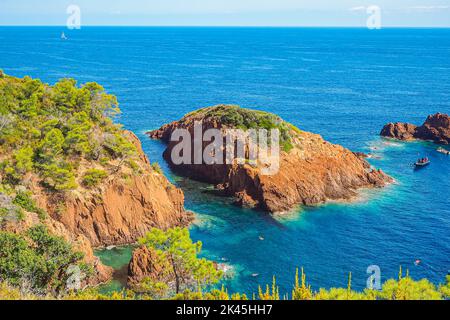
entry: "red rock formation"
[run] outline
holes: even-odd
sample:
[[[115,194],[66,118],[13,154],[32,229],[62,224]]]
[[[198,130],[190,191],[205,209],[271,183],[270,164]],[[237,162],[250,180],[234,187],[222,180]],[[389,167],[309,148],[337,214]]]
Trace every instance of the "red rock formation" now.
[[[403,123],[389,123],[382,129],[381,136],[388,137],[396,138],[397,139],[406,141],[409,140],[415,140],[414,136],[417,129],[417,126],[411,124]]]
[[[151,250],[145,246],[141,246],[133,252],[132,258],[128,267],[128,279],[127,284],[132,288],[138,289],[138,287],[143,280],[147,278],[155,280],[162,278],[164,269],[162,267],[158,262],[158,259],[155,252]]]
[[[430,140],[440,144],[450,144],[450,117],[445,114],[437,113],[437,114],[429,116],[423,125],[417,129],[415,137],[422,140]]]
[[[174,165],[171,160],[171,153],[176,143],[171,141],[163,156],[177,172],[195,179],[215,184],[228,195],[236,197],[236,203],[240,205],[255,206],[272,213],[287,211],[298,205],[310,205],[322,203],[331,200],[349,199],[355,196],[357,189],[369,187],[381,187],[393,180],[381,171],[372,169],[368,162],[343,147],[326,142],[318,135],[301,131],[292,127],[290,134],[294,148],[288,152],[281,152],[280,169],[276,175],[262,175],[260,167],[254,167],[248,164],[242,165],[235,164],[231,165]],[[203,124],[203,131],[212,128],[224,129],[227,127],[214,117],[201,118],[204,112],[195,112],[188,115],[181,120],[164,126],[160,129],[149,133],[150,137],[169,141],[173,131],[178,128],[185,128],[193,132],[194,121],[202,120]]]
[[[77,195],[73,198],[67,199],[62,214],[53,211],[52,217],[63,224],[71,233],[85,235],[94,247],[113,245],[118,245],[134,243],[138,238],[144,236],[153,226],[164,229],[176,226],[185,226],[190,222],[183,206],[184,198],[183,193],[168,182],[164,176],[149,171],[140,176],[136,176],[125,182],[118,179],[113,178],[104,185],[100,195],[87,197],[82,195]]]
[[[403,140],[416,140],[414,139],[432,141],[439,144],[450,144],[450,117],[445,114],[438,113],[434,115],[430,115],[422,126],[418,127],[414,125],[405,123],[395,123],[397,124],[390,123],[383,128],[381,132],[381,136]]]
[[[40,206],[47,209],[53,219],[59,222],[74,236],[83,235],[89,240],[93,247],[128,244],[133,243],[153,227],[165,229],[177,226],[187,226],[192,218],[190,213],[186,212],[184,208],[184,196],[182,191],[171,184],[164,175],[156,172],[151,168],[150,163],[141,148],[139,140],[132,133],[128,132],[128,136],[137,146],[141,160],[139,164],[142,171],[142,174],[135,174],[129,169],[124,166],[117,172],[109,177],[101,186],[94,190],[79,190],[63,198],[47,193],[42,189],[35,193]],[[39,188],[36,184],[35,189]]]

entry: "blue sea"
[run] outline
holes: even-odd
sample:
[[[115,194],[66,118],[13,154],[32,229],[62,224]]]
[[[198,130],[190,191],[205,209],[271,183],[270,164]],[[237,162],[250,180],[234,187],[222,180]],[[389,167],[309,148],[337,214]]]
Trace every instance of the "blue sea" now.
[[[192,239],[202,241],[205,256],[228,265],[230,278],[226,281],[229,291],[256,292],[259,285],[270,283],[275,274],[281,293],[291,292],[296,267],[303,267],[313,288],[346,286],[348,273],[352,272],[354,289],[363,289],[366,285],[368,266],[379,265],[383,281],[397,276],[400,265],[415,279],[427,278],[437,284],[443,282],[450,266],[450,157],[437,153],[435,144],[421,142],[404,143],[384,140],[377,136],[385,123],[399,121],[421,124],[429,114],[439,112],[450,113],[450,29],[388,29],[373,31],[362,29],[268,28],[84,28],[70,31],[63,28],[9,28],[0,28],[0,67],[8,74],[20,77],[30,75],[52,84],[64,77],[75,77],[80,83],[96,81],[118,97],[123,113],[118,120],[140,137],[145,151],[152,161],[159,161],[170,179],[186,192],[186,208],[196,213],[196,222],[191,228]],[[275,113],[304,130],[320,133],[326,139],[356,151],[375,154],[370,162],[394,177],[397,183],[382,190],[366,190],[355,203],[336,203],[301,209],[288,215],[277,217],[233,206],[232,200],[211,195],[209,186],[175,176],[162,160],[163,144],[146,138],[145,133],[198,108],[223,103],[234,104]],[[411,164],[425,155],[431,159],[432,165],[416,172]],[[112,253],[105,260],[119,268]],[[59,39],[63,30],[67,36],[67,42]],[[125,260],[118,249],[118,261]]]

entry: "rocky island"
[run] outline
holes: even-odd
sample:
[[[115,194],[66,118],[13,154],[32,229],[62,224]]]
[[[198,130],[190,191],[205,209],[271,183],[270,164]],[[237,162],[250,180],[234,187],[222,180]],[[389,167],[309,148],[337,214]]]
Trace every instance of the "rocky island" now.
[[[198,110],[187,115],[180,120],[166,125],[157,130],[147,133],[151,138],[160,139],[168,144],[164,157],[176,172],[194,179],[214,184],[226,195],[235,197],[238,205],[255,207],[271,213],[286,212],[299,205],[314,205],[333,200],[348,200],[357,195],[357,190],[361,188],[383,187],[394,180],[380,170],[376,170],[360,155],[352,152],[344,147],[327,142],[319,135],[303,131],[273,114],[241,108],[237,106],[219,105]],[[176,129],[185,129],[192,133],[197,122],[202,122],[203,133],[212,127],[223,131],[230,128],[251,129],[280,129],[280,168],[277,174],[271,175],[262,175],[262,168],[249,163],[215,164],[174,164],[171,155],[177,143],[170,140]],[[191,148],[194,149],[194,141]]]
[[[428,117],[422,126],[418,126],[407,123],[390,123],[384,126],[380,134],[381,136],[405,141],[418,140],[432,141],[438,144],[446,145],[450,144],[450,118],[447,114],[437,113],[437,114],[428,116]]]

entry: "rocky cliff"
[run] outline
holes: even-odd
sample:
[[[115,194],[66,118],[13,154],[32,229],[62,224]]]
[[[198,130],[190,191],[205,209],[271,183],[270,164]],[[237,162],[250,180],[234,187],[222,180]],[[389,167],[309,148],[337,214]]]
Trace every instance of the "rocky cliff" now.
[[[127,138],[134,143],[137,148],[140,160],[137,164],[141,170],[139,175],[126,166],[118,166],[115,172],[108,177],[103,183],[93,189],[84,188],[81,183],[76,190],[64,194],[51,192],[42,187],[35,175],[28,175],[28,188],[32,193],[37,205],[47,211],[49,215],[44,222],[52,233],[62,237],[73,245],[74,249],[85,253],[85,261],[95,267],[95,277],[91,279],[89,284],[103,283],[112,277],[112,269],[103,265],[93,253],[93,248],[114,245],[121,245],[134,243],[153,227],[165,229],[177,226],[186,226],[191,222],[192,214],[184,210],[184,196],[182,191],[171,184],[162,174],[155,171],[142,150],[139,139],[131,132],[124,132]],[[35,213],[27,212],[24,221],[8,223],[1,228],[5,230],[20,233],[32,226],[43,222]],[[85,169],[81,163],[79,171]]]
[[[428,116],[428,117],[423,125],[418,127],[412,124],[404,123],[390,123],[384,126],[380,134],[385,137],[397,139],[405,141],[416,140],[421,140],[432,141],[436,143],[445,145],[450,144],[450,118],[447,114],[437,113],[437,114]]]
[[[138,175],[125,166],[121,167],[99,186],[93,190],[81,189],[67,197],[63,203],[45,193],[38,197],[41,207],[47,208],[53,219],[63,224],[71,234],[85,236],[94,247],[114,245],[120,245],[133,243],[151,228],[156,227],[164,229],[177,226],[186,226],[190,220],[190,214],[184,210],[184,196],[181,190],[172,185],[165,176],[152,169],[148,160],[141,148],[138,138],[132,132],[127,132],[127,136],[137,147],[141,160],[138,164],[141,171]]]
[[[160,139],[169,144],[163,156],[175,171],[186,176],[217,185],[226,195],[235,197],[238,205],[256,207],[272,213],[288,211],[298,205],[312,205],[321,203],[331,200],[348,200],[357,195],[357,190],[361,188],[382,187],[393,180],[380,170],[373,169],[366,160],[341,146],[329,143],[319,135],[302,131],[272,114],[229,106],[221,105],[199,110],[187,115],[183,119],[166,125],[157,130],[147,133],[151,138]],[[178,142],[170,142],[172,133],[177,129],[184,128],[193,134],[195,122],[202,121],[202,132],[214,128],[224,130],[231,128],[279,128],[281,132],[280,169],[275,175],[263,175],[261,166],[255,166],[249,163],[241,164],[236,163],[230,164],[187,164],[175,165],[172,160],[171,154]]]

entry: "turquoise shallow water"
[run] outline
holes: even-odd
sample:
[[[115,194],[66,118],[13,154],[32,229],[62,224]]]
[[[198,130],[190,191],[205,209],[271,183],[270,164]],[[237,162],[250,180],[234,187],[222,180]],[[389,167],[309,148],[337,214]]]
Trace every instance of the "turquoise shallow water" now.
[[[80,82],[97,81],[118,96],[123,113],[119,121],[138,134],[151,160],[160,162],[166,172],[186,193],[186,208],[197,212],[197,222],[191,229],[193,238],[204,242],[205,256],[230,264],[236,276],[227,283],[232,291],[255,292],[259,284],[269,283],[276,274],[282,293],[291,289],[296,266],[304,267],[314,288],[346,285],[348,272],[353,272],[353,285],[359,289],[364,288],[367,277],[366,270],[369,265],[380,265],[383,280],[396,276],[400,265],[407,267],[414,278],[426,277],[437,283],[442,282],[450,266],[450,158],[435,152],[436,146],[428,143],[394,143],[379,138],[378,134],[384,124],[393,121],[423,122],[427,115],[438,111],[450,113],[450,29],[388,29],[375,32],[363,29],[203,28],[83,28],[77,31],[66,31],[70,41],[60,41],[61,28],[0,28],[0,68],[15,76],[31,75],[52,83],[63,77],[76,77]],[[230,199],[218,198],[210,193],[207,186],[173,176],[161,158],[164,147],[160,142],[148,140],[143,133],[175,119],[196,108],[219,103],[231,103],[276,113],[302,129],[319,133],[332,142],[341,144],[355,151],[372,152],[379,158],[370,161],[396,178],[397,184],[385,189],[363,192],[359,201],[351,204],[333,204],[312,208],[304,208],[286,217],[274,218],[259,212],[233,207]],[[433,165],[416,172],[411,165],[419,156],[430,156]],[[112,251],[101,257],[112,264],[121,265],[125,260],[123,253]],[[413,263],[417,258],[423,261],[417,268]]]
[[[113,280],[110,282],[100,287],[100,292],[105,293],[109,293],[113,291],[119,291],[126,287],[128,271],[128,265],[132,256],[132,253],[135,246],[125,246],[121,247],[116,247],[105,249],[100,249],[95,251],[94,254],[99,257],[102,263],[113,268],[114,269]]]

